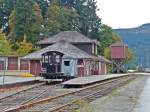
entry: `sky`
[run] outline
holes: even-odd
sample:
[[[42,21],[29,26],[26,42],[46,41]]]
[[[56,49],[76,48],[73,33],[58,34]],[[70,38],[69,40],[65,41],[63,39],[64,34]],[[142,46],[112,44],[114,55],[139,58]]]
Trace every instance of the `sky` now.
[[[112,27],[113,28],[130,28],[139,26],[145,23],[150,23],[150,0],[97,0],[97,5],[100,10],[97,12],[99,17],[102,19],[102,23],[106,24]]]

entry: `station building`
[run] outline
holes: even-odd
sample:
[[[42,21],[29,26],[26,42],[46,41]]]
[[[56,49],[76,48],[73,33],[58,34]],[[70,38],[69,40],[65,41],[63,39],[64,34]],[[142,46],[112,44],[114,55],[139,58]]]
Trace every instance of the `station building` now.
[[[98,41],[90,39],[87,37],[76,31],[65,31],[57,34],[53,36],[40,41],[37,43],[41,48],[41,49],[30,54],[24,57],[13,56],[9,56],[1,57],[0,60],[0,70],[5,68],[7,70],[26,70],[35,75],[39,75],[42,70],[43,70],[42,65],[42,54],[46,53],[47,52],[59,52],[63,54],[64,54],[61,61],[62,62],[60,66],[59,67],[61,73],[65,73],[69,74],[73,76],[83,76],[94,75],[107,74],[107,69],[106,65],[111,62],[110,61],[101,56],[97,54],[97,49],[99,44]],[[49,58],[49,57],[45,58],[48,62]],[[5,59],[5,65],[4,63],[3,59],[4,61]]]

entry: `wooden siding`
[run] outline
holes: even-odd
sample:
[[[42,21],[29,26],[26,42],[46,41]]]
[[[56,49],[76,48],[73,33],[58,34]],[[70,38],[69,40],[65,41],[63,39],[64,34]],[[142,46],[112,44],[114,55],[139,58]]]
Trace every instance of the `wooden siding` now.
[[[30,63],[30,73],[34,75],[39,75],[41,71],[41,64],[39,60],[31,60]]]
[[[107,74],[107,72],[106,63],[102,62],[104,63],[101,63],[101,70],[100,74],[103,75]]]
[[[4,70],[5,66],[4,68],[5,61],[5,57],[0,57],[0,70]]]
[[[4,61],[0,61],[0,70],[4,70]]]
[[[18,70],[18,57],[8,57],[8,66],[7,70]]]
[[[80,49],[84,51],[89,54],[93,54],[92,51],[93,50],[92,47],[93,47],[92,44],[93,43],[83,43],[85,44],[81,43],[82,44],[79,43],[77,44],[72,44],[74,45]]]
[[[114,59],[126,59],[128,55],[128,47],[126,46],[111,46],[111,58]]]
[[[27,60],[20,60],[20,70],[29,70],[29,61]]]
[[[84,67],[78,67],[77,72],[78,70],[78,75],[79,77],[83,77],[84,75]]]

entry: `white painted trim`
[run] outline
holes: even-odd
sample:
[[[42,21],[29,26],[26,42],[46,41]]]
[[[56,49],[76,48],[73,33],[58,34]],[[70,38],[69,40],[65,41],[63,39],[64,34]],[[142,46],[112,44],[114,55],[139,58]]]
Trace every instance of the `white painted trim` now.
[[[5,57],[5,62],[4,67],[5,65],[5,70],[8,70],[8,57]]]
[[[21,64],[20,57],[18,57],[18,70],[21,70],[20,66]]]
[[[31,63],[30,59],[28,62],[29,68],[29,73],[31,73],[31,68],[30,67]]]
[[[95,52],[97,56],[98,52],[98,50],[97,52],[98,48],[96,44],[95,45]]]
[[[95,51],[94,46],[94,42],[92,45],[92,54],[95,54],[95,52],[94,49]]]

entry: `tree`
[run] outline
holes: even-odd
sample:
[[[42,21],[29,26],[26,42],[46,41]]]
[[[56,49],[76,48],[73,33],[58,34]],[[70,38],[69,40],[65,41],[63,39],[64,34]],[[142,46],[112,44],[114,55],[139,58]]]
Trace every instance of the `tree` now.
[[[93,39],[98,39],[99,37],[99,33],[98,33],[101,26],[101,19],[97,16],[96,11],[98,10],[96,4],[97,2],[94,0],[60,0],[62,5],[67,6],[71,9],[76,11],[79,16],[79,25],[77,26],[79,31],[83,34]]]
[[[17,49],[17,54],[22,56],[27,55],[27,54],[32,52],[34,48],[33,49],[33,44],[29,42],[26,41],[26,37],[27,38],[25,34],[24,33],[24,38],[23,36],[24,40],[21,42],[20,42],[18,46],[20,47]]]
[[[105,50],[104,52],[105,48],[108,48],[111,44],[116,42],[117,41],[122,41],[120,37],[114,32],[112,28],[106,25],[102,25],[101,28],[100,32],[99,33],[99,37],[100,45],[99,49],[98,49],[100,54],[103,55],[104,55],[104,54]]]
[[[75,28],[75,24],[78,19],[77,20],[78,16],[74,11],[73,11],[63,6],[59,6],[61,5],[56,1],[53,1],[49,7],[48,8],[45,21],[45,27],[47,35],[47,36],[56,34],[57,33],[61,31],[74,30]],[[77,19],[72,19],[75,18]],[[72,21],[73,20],[75,21]]]
[[[10,26],[10,30],[9,37],[10,38],[12,43],[14,44],[14,48],[16,49],[17,45],[14,43],[23,41],[24,34],[28,35],[27,36],[27,41],[28,41],[34,44],[37,42],[41,29],[42,25],[41,26],[42,20],[41,11],[38,5],[38,4],[35,3],[34,0],[27,0],[29,1],[23,0],[17,0],[15,7],[10,16],[9,22]]]
[[[1,29],[0,30],[0,55],[7,55],[12,54],[12,51],[10,43],[6,38],[5,34],[3,33]]]
[[[6,36],[9,32],[9,27],[8,20],[9,22],[9,17],[13,9],[16,2],[16,0],[0,0],[0,29],[1,27],[6,34]]]
[[[50,0],[36,0],[40,7],[42,14],[42,15],[44,19],[47,11],[47,9],[50,4]]]

